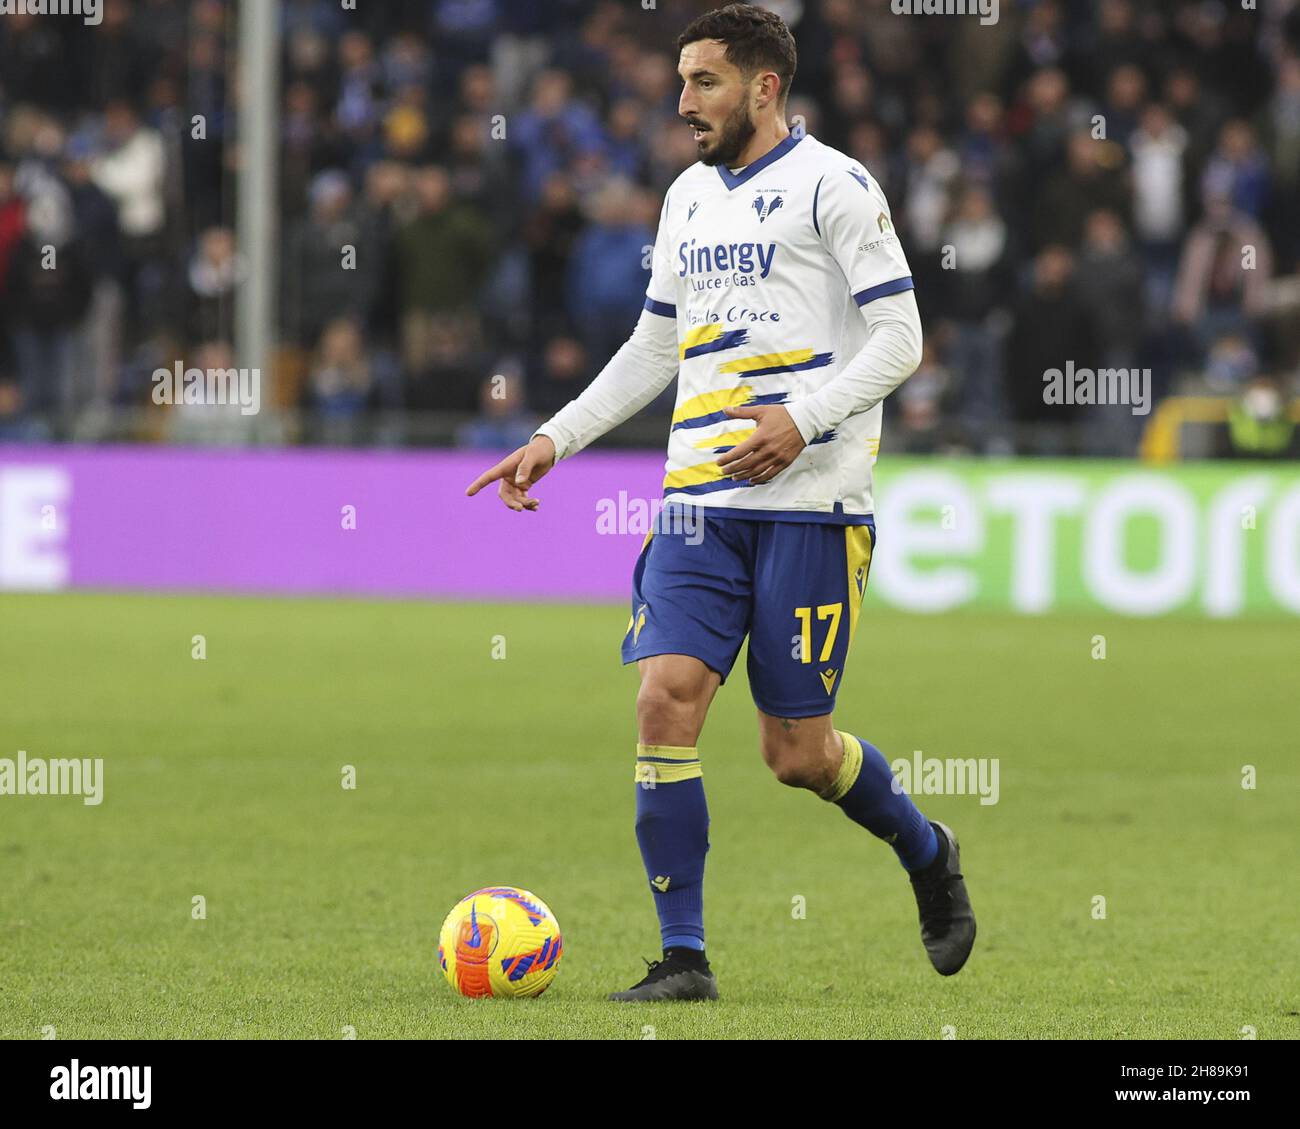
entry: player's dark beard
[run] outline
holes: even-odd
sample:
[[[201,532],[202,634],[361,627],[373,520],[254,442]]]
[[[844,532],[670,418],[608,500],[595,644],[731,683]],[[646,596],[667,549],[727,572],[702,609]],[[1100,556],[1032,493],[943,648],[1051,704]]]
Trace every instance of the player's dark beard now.
[[[700,157],[700,162],[708,166],[716,166],[720,164],[730,166],[737,163],[741,154],[754,136],[756,132],[756,126],[750,113],[747,102],[742,102],[724,122],[719,135],[717,146],[712,152]]]

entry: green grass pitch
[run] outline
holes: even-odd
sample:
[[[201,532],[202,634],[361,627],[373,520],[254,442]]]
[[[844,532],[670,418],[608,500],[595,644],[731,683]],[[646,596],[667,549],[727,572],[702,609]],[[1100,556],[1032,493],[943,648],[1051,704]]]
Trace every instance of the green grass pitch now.
[[[810,794],[783,789],[761,763],[743,667],[721,692],[700,743],[712,821],[705,904],[710,953],[724,998],[716,1005],[613,1005],[602,997],[635,981],[657,949],[657,928],[633,833],[634,673],[617,662],[626,608],[80,595],[0,597],[0,757],[104,757],[105,802],[93,808],[72,797],[0,796],[0,1037],[235,1037],[381,1038],[546,1037],[670,1038],[807,1037],[1213,1038],[1300,1037],[1300,882],[1295,869],[1300,766],[1296,623],[963,615],[922,618],[865,610],[836,719],[896,756],[999,757],[1000,802],[984,807],[972,796],[922,797],[921,807],[957,830],[980,933],[970,963],[956,978],[937,977],[922,952],[910,887],[891,850]],[[453,994],[435,965],[438,925],[459,896],[497,882],[530,888],[552,905],[566,934],[557,982],[537,1001],[464,1001]],[[341,788],[343,765],[356,766],[356,790]],[[1090,657],[1096,634],[1107,636],[1107,659]],[[206,660],[191,658],[192,636],[206,637]],[[1243,765],[1256,766],[1257,788],[1242,789]],[[206,920],[192,920],[193,896],[206,898]],[[1093,918],[1094,896],[1106,897],[1105,920]]]

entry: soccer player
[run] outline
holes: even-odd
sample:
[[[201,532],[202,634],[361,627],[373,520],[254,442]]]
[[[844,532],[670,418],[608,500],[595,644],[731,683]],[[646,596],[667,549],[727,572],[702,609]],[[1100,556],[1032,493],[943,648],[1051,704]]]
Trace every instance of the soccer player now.
[[[623,662],[639,664],[636,833],[661,928],[663,955],[618,1001],[715,999],[718,987],[705,955],[702,893],[709,824],[697,742],[711,701],[749,636],[748,673],[764,759],[780,782],[812,791],[893,847],[914,888],[924,948],[939,974],[956,974],[972,950],[976,925],[951,829],[926,818],[899,788],[883,754],[865,738],[837,729],[832,717],[875,546],[871,473],[881,432],[881,403],[921,362],[921,328],[910,273],[880,186],[859,163],[786,124],[785,106],[797,65],[794,39],[780,17],[752,4],[731,4],[695,19],[679,37],[680,115],[692,131],[700,160],[674,180],[663,203],[646,303],[634,332],[591,384],[518,450],[475,480],[467,494],[499,480],[499,497],[515,512],[539,508],[529,491],[559,460],[571,457],[653,400],[678,375],[679,383],[668,443],[664,506],[634,569],[631,616],[622,647]]]

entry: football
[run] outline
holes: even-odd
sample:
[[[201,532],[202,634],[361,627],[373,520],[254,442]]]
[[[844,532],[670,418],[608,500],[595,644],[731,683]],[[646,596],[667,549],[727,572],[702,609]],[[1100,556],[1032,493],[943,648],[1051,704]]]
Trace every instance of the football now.
[[[453,988],[466,997],[526,998],[540,995],[554,981],[562,951],[562,936],[557,919],[543,901],[528,891],[506,885],[477,890],[456,904],[446,918],[440,932],[438,955],[442,971]]]

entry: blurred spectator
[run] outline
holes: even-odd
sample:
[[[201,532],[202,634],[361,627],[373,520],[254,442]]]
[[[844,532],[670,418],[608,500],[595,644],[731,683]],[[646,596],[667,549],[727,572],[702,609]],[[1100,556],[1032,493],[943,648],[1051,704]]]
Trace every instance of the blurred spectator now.
[[[424,366],[418,369],[406,369],[405,405],[412,411],[466,412],[474,410],[478,402],[478,383],[489,362],[484,349],[481,324],[472,311],[433,313],[422,320],[420,344],[426,359]]]
[[[84,408],[96,418],[97,427],[107,427],[106,415],[116,395],[118,370],[123,347],[123,322],[125,310],[124,260],[116,208],[112,200],[93,181],[91,175],[92,146],[85,140],[74,138],[68,145],[63,174],[70,193],[76,236],[92,284],[91,297],[76,364],[85,382]]]
[[[1205,89],[1195,69],[1183,65],[1170,72],[1165,83],[1165,102],[1189,138],[1189,156],[1195,166],[1202,167],[1214,145],[1215,137],[1229,113],[1224,99],[1213,91]]]
[[[941,363],[933,337],[924,342],[921,363],[917,370],[900,388],[897,403],[893,405],[886,425],[892,435],[893,426],[901,425],[903,442],[909,449],[916,445],[923,449],[932,448],[937,442],[951,403],[954,381],[951,371]],[[1001,453],[997,441],[986,435],[973,435],[970,444]]]
[[[574,98],[571,77],[560,70],[545,70],[535,80],[529,107],[512,122],[509,136],[523,157],[522,186],[525,199],[529,204],[536,201],[548,176],[563,169],[578,156],[597,150],[601,146],[602,132],[600,120],[592,109]]]
[[[4,16],[4,34],[0,38],[0,74],[7,97],[58,111],[70,110],[75,103],[77,89],[68,81],[60,62],[62,47],[57,21],[48,20],[44,15],[22,10],[15,4]]]
[[[433,55],[427,43],[412,31],[400,31],[384,45],[381,63],[384,85],[391,90],[403,90],[413,87],[425,90],[433,80]]]
[[[633,98],[623,98],[610,109],[608,134],[604,151],[605,165],[611,175],[635,182],[643,179],[645,160],[643,144],[640,135],[644,108],[641,102]]]
[[[1106,133],[1106,138],[1122,146],[1127,146],[1137,126],[1147,92],[1146,78],[1140,67],[1133,63],[1125,63],[1111,71],[1106,84],[1106,97],[1102,109]]]
[[[360,209],[364,227],[371,231],[376,254],[380,260],[377,265],[377,289],[374,295],[369,330],[388,345],[396,341],[399,333],[398,294],[398,276],[395,238],[396,232],[409,216],[412,208],[410,186],[413,174],[409,167],[398,162],[378,161],[368,167]]]
[[[93,39],[93,46],[88,46],[81,61],[85,68],[85,91],[92,105],[101,105],[115,100],[136,101],[143,93],[144,87],[158,67],[156,53],[145,40],[147,23],[134,17],[131,4],[110,1],[102,5],[101,19]]]
[[[0,371],[0,442],[39,442],[47,437],[45,431],[22,413],[22,396],[17,384],[7,378],[4,373]]]
[[[1144,262],[1146,299],[1154,310],[1166,309],[1171,294],[1179,247],[1185,228],[1185,159],[1188,147],[1187,131],[1177,124],[1163,104],[1152,102],[1144,109],[1139,126],[1129,140],[1133,174],[1133,221]]]
[[[225,173],[232,156],[230,144],[237,135],[237,127],[230,124],[237,111],[227,105],[227,60],[220,31],[223,5],[216,4],[217,29],[207,26],[204,20],[211,20],[212,4],[198,3],[190,11],[191,24],[180,42],[186,46],[186,56],[174,80],[164,72],[152,88],[156,106],[161,89],[167,91],[172,103],[185,109],[170,116],[173,120],[153,122],[180,151],[167,152],[170,196],[176,211],[184,214],[186,235],[192,235],[203,228],[228,222]],[[203,127],[196,132],[195,117]],[[183,82],[183,89],[172,86]]]
[[[576,396],[591,374],[586,351],[580,342],[570,337],[553,337],[547,342],[539,373],[528,381],[528,403],[530,408],[546,415],[552,414]]]
[[[1088,215],[1083,243],[1077,262],[1076,279],[1080,298],[1089,308],[1105,346],[1104,364],[1113,367],[1129,367],[1134,361],[1141,339],[1144,319],[1142,262],[1130,245],[1128,234],[1119,216],[1113,211],[1098,209]]]
[[[448,58],[461,65],[466,62],[482,62],[488,58],[493,39],[498,30],[497,23],[501,7],[499,0],[432,0],[432,32],[437,41],[443,44]]]
[[[303,345],[317,340],[326,324],[343,315],[365,319],[369,316],[378,287],[379,274],[385,253],[381,237],[367,217],[354,208],[352,188],[347,176],[339,170],[328,170],[317,175],[311,184],[309,214],[291,230],[282,267],[284,279],[284,305],[282,320],[287,337]]]
[[[161,409],[166,412],[164,430],[169,441],[178,443],[237,444],[247,442],[249,421],[237,397],[224,404],[207,402],[195,403],[180,402]],[[203,340],[180,360],[185,369],[197,369],[205,373],[236,368],[233,346],[228,339]],[[171,362],[163,367],[171,368]]]
[[[361,326],[353,319],[340,317],[326,326],[312,361],[302,396],[302,406],[319,414],[323,419],[322,441],[334,443],[345,442],[354,432],[350,425],[359,416],[372,408],[400,406],[400,375],[395,359],[382,350],[367,349]]]
[[[1272,276],[1272,252],[1267,235],[1251,217],[1233,208],[1227,193],[1208,197],[1205,217],[1193,227],[1184,246],[1173,298],[1173,317],[1187,329],[1198,358],[1203,358],[1211,341],[1227,332],[1238,333],[1254,341],[1258,339],[1258,320],[1265,311],[1267,285]]]
[[[1226,333],[1213,342],[1210,347],[1204,370],[1204,382],[1208,391],[1218,394],[1235,395],[1241,393],[1248,383],[1259,375],[1259,361],[1257,353],[1246,338],[1232,333]]]
[[[464,311],[466,317],[472,317],[491,262],[491,231],[487,220],[472,207],[455,201],[446,169],[429,165],[415,173],[414,189],[418,210],[414,218],[397,232],[395,241],[403,360],[409,374],[423,374],[432,362],[435,321],[454,311]]]
[[[1074,260],[1067,248],[1052,244],[1041,251],[1035,261],[1031,291],[1016,305],[1008,359],[1009,398],[1016,423],[1045,425],[1036,437],[1025,439],[1022,427],[1022,446],[1037,453],[1062,454],[1066,451],[1065,425],[1077,417],[1078,406],[1046,403],[1044,375],[1055,368],[1064,371],[1071,360],[1076,368],[1096,368],[1101,358],[1098,332],[1090,310],[1079,299],[1074,282]]]
[[[1051,176],[1043,187],[1036,212],[1035,233],[1038,245],[1058,244],[1068,247],[1077,247],[1082,239],[1087,214],[1098,208],[1105,208],[1126,219],[1131,211],[1129,191],[1123,171],[1124,151],[1114,142],[1094,139],[1087,130],[1071,134],[1068,142],[1066,168]]]
[[[1011,126],[1019,135],[1019,143],[1025,159],[1027,180],[1033,184],[1039,184],[1059,167],[1065,151],[1066,138],[1073,124],[1069,82],[1064,73],[1055,66],[1049,65],[1031,75],[1024,83],[1017,106],[1013,109]]]
[[[1267,161],[1248,122],[1235,120],[1227,123],[1222,129],[1218,146],[1208,161],[1202,180],[1202,188],[1206,199],[1226,197],[1234,209],[1256,219],[1261,216],[1268,201],[1269,177]]]
[[[170,279],[161,250],[167,216],[164,199],[164,152],[162,138],[156,131],[142,125],[134,107],[127,101],[110,102],[104,114],[104,138],[106,149],[91,162],[90,178],[116,205],[124,255],[130,312],[138,329],[155,325],[160,310],[169,304],[161,300]]]
[[[506,145],[491,138],[487,124],[476,116],[467,114],[456,117],[452,123],[447,148],[446,166],[456,198],[479,209],[484,214],[501,218],[501,222],[512,225],[515,221],[514,174],[509,162],[510,152]]]
[[[425,104],[425,93],[422,87],[412,84],[403,87],[382,122],[383,147],[380,156],[385,159],[414,163],[422,163],[431,159],[435,150],[430,120]]]
[[[603,364],[626,341],[640,314],[649,280],[648,255],[655,242],[656,202],[631,186],[613,182],[591,199],[591,223],[576,240],[568,271],[567,289],[570,323],[578,327],[589,353]]]
[[[77,375],[77,331],[90,303],[92,283],[81,251],[74,240],[74,217],[68,196],[52,194],[29,201],[25,233],[14,249],[9,266],[7,307],[25,414],[50,424],[59,416],[64,423],[74,415],[82,389]]]
[[[1096,362],[1099,368],[1132,370],[1139,367],[1139,351],[1143,336],[1144,316],[1143,269],[1142,260],[1131,247],[1126,229],[1116,213],[1101,208],[1089,214],[1075,275],[1080,300],[1090,315],[1099,336],[1100,352]],[[1085,414],[1083,433],[1085,453],[1095,456],[1118,456],[1132,451],[1140,438],[1143,419],[1134,415],[1129,404],[1095,404]]]
[[[942,228],[951,206],[950,196],[960,171],[960,163],[955,153],[944,145],[942,138],[935,128],[923,127],[909,135],[900,188],[904,198],[895,204],[895,210],[902,212],[909,238],[907,243],[909,255],[928,260],[936,255],[941,244]]]
[[[363,31],[353,30],[339,39],[339,85],[335,90],[328,81],[304,79],[303,85],[314,92],[314,101],[320,107],[312,116],[303,118],[300,132],[312,131],[331,152],[331,156],[313,164],[312,168],[338,166],[350,162],[356,172],[375,158],[387,94],[374,40]]]
[[[458,446],[508,451],[526,444],[540,421],[527,412],[523,394],[523,382],[517,374],[498,374],[485,379],[480,386],[480,412],[477,418],[463,426],[457,433]]]
[[[1064,11],[1058,0],[1043,0],[1028,10],[1020,30],[1020,51],[1016,67],[1020,73],[1014,75],[1018,79],[1028,73],[1061,67],[1069,61],[1069,43]]]
[[[1300,458],[1300,435],[1294,421],[1288,417],[1286,401],[1278,382],[1262,377],[1252,381],[1233,402],[1230,411],[1227,432],[1227,450],[1220,452],[1229,457],[1257,459],[1264,458]]]
[[[524,237],[530,253],[530,307],[534,321],[534,337],[540,339],[573,332],[564,295],[573,249],[585,225],[571,180],[558,172],[547,179],[539,205],[532,214],[524,229]]]
[[[1300,196],[1300,55],[1290,55],[1281,60],[1278,69],[1278,87],[1265,112],[1263,127],[1272,161],[1272,176],[1274,183],[1273,207],[1269,215],[1275,233],[1278,253],[1283,270],[1293,271],[1300,267],[1300,210],[1295,203]]]
[[[1143,57],[1145,45],[1133,0],[1100,0],[1097,13],[1098,30],[1096,40],[1091,53],[1093,61],[1091,80],[1095,85],[1101,81],[1107,68],[1116,68],[1109,71],[1112,81],[1117,69],[1139,69],[1148,59]],[[1113,129],[1110,136],[1117,137]]]
[[[984,186],[1003,209],[1019,208],[1020,203],[1015,194],[1020,172],[1020,158],[1005,134],[1003,109],[1000,100],[992,93],[983,93],[974,98],[966,112],[966,128],[959,142],[958,151],[963,181]],[[889,187],[877,170],[879,162],[864,154],[861,158],[884,186]]]
[[[0,162],[0,301],[8,295],[13,252],[22,238],[25,225],[26,204],[22,197],[15,192],[14,168],[11,164]]]
[[[321,110],[316,89],[307,82],[295,81],[286,88],[281,126],[281,195],[286,209],[291,213],[299,210],[306,201],[313,172],[337,159],[335,149],[320,122]]]
[[[948,358],[959,399],[961,419],[974,447],[983,451],[997,448],[1005,443],[1006,407],[1002,392],[1003,348],[1007,325],[1006,307],[1014,300],[1013,247],[1007,225],[995,211],[988,187],[971,184],[961,193],[953,220],[944,228],[943,243],[951,249],[951,268],[943,272],[939,307],[954,326],[954,335]]]
[[[227,228],[215,227],[201,233],[187,272],[191,301],[189,328],[191,336],[196,339],[207,340],[231,335],[234,294],[241,275],[234,233]]]

